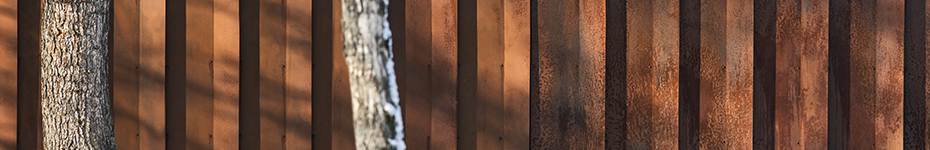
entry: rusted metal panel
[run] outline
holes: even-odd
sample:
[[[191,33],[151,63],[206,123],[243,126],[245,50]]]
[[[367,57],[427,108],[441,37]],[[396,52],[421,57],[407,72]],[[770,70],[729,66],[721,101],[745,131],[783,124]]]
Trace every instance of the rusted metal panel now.
[[[656,2],[628,2],[628,16],[629,28],[628,36],[637,38],[628,39],[629,47],[627,52],[628,64],[627,76],[630,101],[627,101],[628,125],[626,138],[630,140],[627,144],[627,149],[677,149],[678,145],[678,59],[678,16],[678,1],[669,0]]]
[[[918,0],[905,0],[904,9],[904,45],[904,102],[903,112],[904,118],[903,148],[908,149],[925,149],[926,142],[927,106],[927,67],[926,54],[927,38],[927,6],[926,1]]]
[[[530,35],[529,0],[506,0],[503,2],[504,24],[504,62],[503,75],[504,105],[503,110],[505,110],[504,117],[505,122],[503,129],[503,149],[514,150],[529,150],[529,115],[529,71]]]
[[[652,67],[656,65],[656,48],[657,43],[653,43],[654,37],[655,30],[653,24],[653,10],[656,2],[648,1],[631,1],[627,4],[628,8],[627,18],[628,26],[628,35],[633,38],[627,38],[627,77],[628,84],[627,89],[629,99],[625,105],[627,105],[627,126],[626,145],[626,149],[651,149],[656,147],[653,131],[659,131],[654,129],[652,118],[657,111],[653,111],[654,101],[658,101],[655,92],[657,89],[655,72]]]
[[[333,39],[333,75],[333,106],[333,141],[333,149],[342,150],[355,150],[354,127],[354,121],[352,115],[352,104],[350,84],[348,72],[348,67],[344,55],[342,33],[344,32],[336,32],[331,35]],[[341,21],[342,11],[338,11],[342,9],[342,0],[332,0],[334,1],[332,6],[334,11],[333,16],[334,18],[332,24],[334,31],[342,31]]]
[[[679,60],[679,134],[679,149],[696,149],[700,148],[700,138],[702,126],[701,124],[703,108],[701,101],[703,85],[701,82],[702,72],[702,39],[703,12],[701,12],[701,1],[693,0],[680,1],[680,33],[679,41],[680,45]]]
[[[214,42],[213,83],[214,88],[213,133],[213,138],[212,140],[214,149],[223,149],[234,150],[239,149],[239,89],[239,66],[240,62],[239,47],[239,5],[239,1],[231,0],[214,0],[214,34]]]
[[[653,127],[654,149],[678,149],[678,121],[679,69],[679,13],[678,8],[679,4],[679,0],[662,0],[654,2],[653,18],[655,23],[654,25],[653,42],[655,50],[654,56],[655,62],[653,66],[655,74],[656,89],[653,101],[653,115],[651,119]]]
[[[284,1],[280,0],[261,0],[259,3],[259,56],[259,101],[260,125],[259,123],[260,137],[259,144],[261,149],[284,149],[285,121],[285,106],[284,102],[285,86],[285,80],[286,46],[286,29],[285,10],[283,9]]]
[[[17,89],[17,27],[17,0],[2,0],[0,3],[0,10],[9,10],[0,13],[0,22],[5,22],[6,24],[0,28],[0,114],[7,114],[0,117],[0,149],[16,149],[17,137],[17,106],[18,106],[16,97]]]
[[[165,2],[160,0],[139,0],[140,9],[140,36],[139,87],[139,119],[140,123],[139,148],[146,150],[150,149],[155,150],[165,149],[165,141],[166,137],[165,122],[166,115],[165,104],[165,75],[166,71],[165,52],[165,22]]]
[[[727,0],[704,0],[701,5],[700,49],[700,72],[701,76],[700,81],[700,112],[699,147],[702,149],[728,149],[726,142],[729,128],[727,113],[727,100],[728,94],[727,90],[728,76],[726,68],[727,64],[727,36],[726,31],[728,26],[726,18],[727,12],[726,6]]]
[[[876,2],[875,10],[876,44],[875,63],[876,95],[874,107],[876,111],[874,115],[875,127],[875,149],[903,149],[903,77],[903,48],[904,6],[904,0],[884,0]]]
[[[504,39],[503,0],[478,0],[476,12],[477,14],[477,68],[475,99],[476,103],[476,127],[477,149],[490,150],[501,149],[503,145],[502,140],[503,126],[504,122],[502,116],[504,106],[503,99],[503,88]]]
[[[830,0],[829,9],[829,41],[828,56],[829,63],[828,108],[828,124],[830,127],[828,130],[828,149],[849,149],[850,145],[850,94],[851,90],[850,73],[850,47],[851,49],[850,18],[850,0]]]
[[[139,148],[140,118],[139,114],[140,104],[139,89],[140,37],[140,5],[139,1],[133,0],[128,1],[113,1],[114,8],[113,31],[113,46],[111,51],[113,56],[112,63],[113,68],[111,85],[113,86],[112,93],[113,98],[112,100],[116,141],[119,148],[130,149],[134,149]]]
[[[605,139],[605,149],[625,149],[627,139],[626,134],[627,124],[626,120],[627,108],[627,65],[627,8],[627,4],[626,0],[614,0],[610,1],[605,1],[606,8],[605,13],[605,86]]]
[[[185,58],[185,94],[185,137],[186,141],[185,145],[186,149],[211,149],[213,144],[212,142],[213,126],[213,59],[213,0],[189,0],[184,3],[186,3],[186,15]]]
[[[797,9],[801,4],[801,0],[792,0],[788,1],[779,1],[777,7],[778,20],[776,22],[777,31],[776,36],[776,68],[776,76],[775,103],[775,149],[801,149],[801,134],[803,130],[801,125],[803,116],[799,108],[802,104],[803,99],[801,91],[801,51],[802,45],[808,40],[801,40],[800,34],[806,33],[801,26],[801,12]]]
[[[874,149],[875,139],[875,120],[874,120],[876,109],[874,106],[876,98],[876,73],[875,69],[876,55],[876,47],[875,8],[875,1],[871,0],[853,0],[851,3],[851,14],[850,35],[851,39],[850,64],[850,85],[851,89],[850,94],[850,147],[853,149]]]
[[[776,100],[776,77],[776,57],[771,57],[776,55],[776,37],[777,31],[776,23],[778,16],[777,7],[777,0],[756,0],[754,3],[754,21],[754,41],[754,53],[753,106],[753,149],[775,149],[775,132]]]
[[[752,46],[753,26],[752,21],[753,9],[753,5],[752,1],[740,0],[727,0],[726,32],[727,38],[727,46],[726,67],[724,67],[727,73],[727,95],[726,102],[727,112],[728,131],[726,143],[729,144],[729,149],[751,149],[752,141],[752,87],[753,51]]]
[[[536,40],[532,40],[531,57],[536,57],[531,60],[531,92],[539,92],[531,95],[531,131],[535,135],[530,144],[531,148],[572,149],[592,149],[604,147],[603,138],[604,133],[603,118],[603,102],[602,83],[582,85],[594,81],[603,80],[603,72],[588,67],[604,67],[592,61],[603,61],[603,49],[595,48],[594,41],[604,39],[593,33],[604,29],[596,27],[603,23],[603,19],[596,19],[605,14],[597,9],[581,9],[582,6],[588,7],[593,1],[564,0],[562,1],[539,1],[536,5],[536,17],[530,18],[538,22],[535,26]],[[579,65],[588,65],[583,68]]]
[[[40,1],[26,0],[19,0],[17,3],[17,54],[18,58],[17,63],[17,93],[17,133],[16,143],[17,149],[26,150],[43,149],[42,140],[43,138],[40,119],[41,115],[39,110],[40,106],[39,92],[40,88],[40,34],[41,8]]]
[[[424,0],[422,1],[410,1],[406,3],[406,39],[405,60],[404,69],[406,81],[403,88],[405,93],[401,93],[404,97],[402,105],[404,124],[405,140],[408,149],[427,149],[428,147],[431,125],[431,113],[430,109],[432,105],[430,99],[430,89],[429,84],[430,78],[431,46],[432,42],[431,33],[431,1]]]
[[[310,108],[312,108],[311,98],[312,94],[312,78],[307,78],[312,76],[312,60],[311,21],[311,9],[312,5],[310,0],[288,0],[286,3],[287,37],[285,79],[285,88],[286,131],[284,140],[286,149],[308,149],[312,148],[312,113]]]
[[[801,148],[808,149],[827,149],[827,132],[828,128],[827,123],[827,110],[828,60],[828,47],[827,43],[828,25],[827,19],[828,15],[829,5],[827,1],[814,0],[803,0],[801,3],[801,24],[802,38],[798,38],[805,41],[801,46],[801,62],[800,66],[801,86],[801,94],[803,98],[799,107],[802,112],[800,118],[801,126],[803,130],[801,134]]]
[[[431,37],[432,42],[431,49],[431,62],[429,66],[429,84],[431,104],[430,129],[430,135],[428,141],[429,149],[455,149],[456,145],[456,111],[457,65],[458,61],[457,57],[457,38],[458,34],[456,18],[457,18],[457,0],[436,0],[431,3]]]

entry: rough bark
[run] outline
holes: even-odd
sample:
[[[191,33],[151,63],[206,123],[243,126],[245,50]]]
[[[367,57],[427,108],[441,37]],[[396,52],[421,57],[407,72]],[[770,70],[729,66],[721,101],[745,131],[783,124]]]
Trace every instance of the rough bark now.
[[[405,149],[403,138],[403,128],[396,82],[393,67],[391,47],[391,34],[387,20],[387,0],[343,0],[343,25],[344,52],[349,69],[352,96],[353,116],[355,129],[356,149]]]
[[[45,0],[43,5],[41,39],[41,94],[42,120],[44,136],[43,142],[46,149],[115,149],[115,140],[108,93],[107,76],[107,50],[108,14],[109,0]]]

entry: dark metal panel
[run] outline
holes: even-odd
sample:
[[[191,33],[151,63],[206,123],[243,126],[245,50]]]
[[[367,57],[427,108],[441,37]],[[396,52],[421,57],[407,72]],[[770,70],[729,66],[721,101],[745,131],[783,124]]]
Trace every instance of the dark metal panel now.
[[[701,52],[702,22],[701,0],[684,0],[679,3],[680,16],[679,37],[680,48],[679,57],[679,124],[679,149],[699,149],[700,145],[701,117],[701,90],[703,86],[701,82],[702,58]]]
[[[777,5],[777,0],[754,0],[754,32],[753,49],[754,53],[753,104],[753,149],[775,149],[775,133],[776,83],[776,57],[771,57],[776,55],[776,38],[777,26],[776,28],[777,14],[776,7],[771,7]]]
[[[828,104],[828,149],[849,149],[850,145],[850,94],[851,90],[850,85],[851,74],[850,61],[851,36],[850,31],[850,0],[829,0],[829,47],[828,49],[829,61]]]
[[[606,6],[605,15],[605,69],[605,130],[605,149],[625,149],[627,138],[627,120],[626,116],[627,112],[627,39],[627,4],[626,0],[612,0],[604,2]]]
[[[16,7],[17,13],[17,64],[17,93],[17,133],[16,143],[17,149],[26,150],[43,149],[42,142],[42,138],[40,107],[39,95],[40,85],[40,30],[41,8],[40,1],[34,0],[19,0]]]
[[[927,137],[926,133],[927,93],[927,67],[926,54],[927,38],[927,6],[926,1],[920,0],[906,0],[904,6],[905,12],[904,21],[904,69],[904,106],[903,111],[904,119],[903,148],[908,149],[918,149],[925,148]]]

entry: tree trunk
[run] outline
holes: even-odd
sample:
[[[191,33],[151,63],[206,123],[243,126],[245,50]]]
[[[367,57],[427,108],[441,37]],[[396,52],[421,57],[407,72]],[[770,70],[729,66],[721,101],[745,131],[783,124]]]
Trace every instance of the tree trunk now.
[[[115,140],[110,108],[107,78],[108,73],[107,50],[108,15],[109,0],[44,0],[43,4],[41,40],[41,79],[42,88],[41,92],[42,118],[44,137],[44,148],[49,149],[115,149]]]
[[[352,98],[355,139],[357,149],[405,149],[405,144],[403,140],[403,126],[395,77],[393,69],[391,46],[391,34],[387,20],[387,0],[343,0],[343,16],[342,20],[344,44],[344,52],[349,69]]]

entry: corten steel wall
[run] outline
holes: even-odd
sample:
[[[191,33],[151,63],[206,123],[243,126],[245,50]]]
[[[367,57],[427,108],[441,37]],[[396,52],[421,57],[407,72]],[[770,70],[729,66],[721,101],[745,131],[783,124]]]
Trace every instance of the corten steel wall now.
[[[930,30],[930,4],[923,0],[578,0],[391,0],[388,12],[407,145],[409,149],[871,149],[929,149],[930,72],[927,67]],[[348,73],[342,51],[341,0],[113,0],[110,32],[111,90],[117,142],[120,149],[354,149]],[[40,0],[0,0],[0,149],[42,149],[38,93]]]

